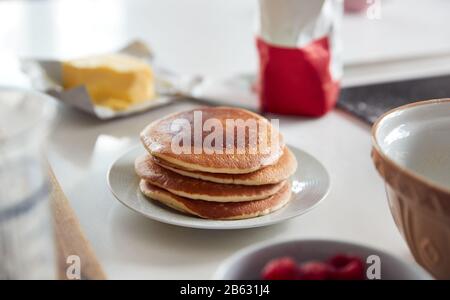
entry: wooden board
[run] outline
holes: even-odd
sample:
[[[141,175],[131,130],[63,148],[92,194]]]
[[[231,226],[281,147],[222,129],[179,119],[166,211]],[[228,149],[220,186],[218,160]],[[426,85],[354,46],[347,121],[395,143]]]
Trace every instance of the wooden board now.
[[[106,279],[105,274],[89,242],[82,231],[78,220],[75,214],[61,188],[52,171],[50,169],[50,179],[52,187],[51,202],[54,218],[55,232],[57,255],[58,279],[70,279],[66,276],[68,268],[72,265],[66,261],[69,256],[75,255],[80,258],[80,279],[97,280]]]

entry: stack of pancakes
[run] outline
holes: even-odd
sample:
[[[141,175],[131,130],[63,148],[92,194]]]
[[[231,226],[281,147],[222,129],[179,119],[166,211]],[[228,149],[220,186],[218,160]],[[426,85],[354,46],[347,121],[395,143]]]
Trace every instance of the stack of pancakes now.
[[[135,170],[141,179],[140,188],[143,194],[172,208],[185,213],[208,219],[242,219],[256,217],[270,213],[284,206],[290,199],[291,194],[289,178],[296,170],[297,164],[295,157],[284,143],[280,135],[266,119],[254,113],[241,109],[226,107],[204,107],[173,114],[151,123],[141,133],[141,140],[148,153],[136,159]],[[194,128],[196,121],[193,112],[202,112],[202,127],[207,120],[213,118],[223,124],[223,134],[224,138],[223,149],[220,153],[195,150],[196,145],[192,136],[189,153],[174,153],[172,141],[182,128],[172,125],[180,120]],[[244,151],[238,152],[237,137],[232,144],[225,142],[226,130],[226,122],[231,119],[249,120],[254,119],[265,124],[268,132],[265,141],[272,151],[252,151],[251,147],[258,147],[263,138],[256,139],[256,143],[249,143],[250,129],[246,132]],[[211,132],[202,131],[203,139]],[[273,136],[278,137],[278,143],[273,142]],[[233,134],[239,132],[239,128],[235,128]]]

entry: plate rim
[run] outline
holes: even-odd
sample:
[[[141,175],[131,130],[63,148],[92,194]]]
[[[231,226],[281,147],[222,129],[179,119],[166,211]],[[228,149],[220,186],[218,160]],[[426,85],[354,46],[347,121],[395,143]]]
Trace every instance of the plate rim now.
[[[111,183],[111,172],[116,163],[131,152],[135,151],[142,145],[138,144],[128,148],[115,158],[109,166],[106,176],[107,185],[111,193],[117,201],[129,209],[149,219],[174,226],[178,226],[188,228],[215,230],[227,230],[246,229],[264,227],[287,221],[307,213],[322,203],[328,196],[331,190],[331,178],[327,169],[316,157],[305,151],[291,144],[285,144],[290,148],[304,153],[317,162],[323,171],[326,178],[327,184],[323,194],[317,202],[303,210],[299,213],[277,219],[269,220],[263,223],[250,222],[247,224],[236,224],[234,227],[232,221],[241,221],[252,220],[253,218],[238,220],[214,220],[217,221],[222,221],[225,223],[216,225],[204,224],[187,224],[184,222],[176,221],[176,219],[169,219],[155,215],[149,215],[131,206],[125,201],[121,200],[114,190]],[[207,221],[209,220],[198,218]],[[187,215],[193,218],[195,217]]]

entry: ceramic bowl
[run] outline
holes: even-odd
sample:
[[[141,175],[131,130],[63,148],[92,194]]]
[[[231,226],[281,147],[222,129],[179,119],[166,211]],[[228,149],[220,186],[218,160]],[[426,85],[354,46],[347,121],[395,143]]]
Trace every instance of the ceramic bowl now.
[[[406,241],[416,260],[435,277],[439,279],[450,279],[450,126],[450,99],[443,99],[419,102],[399,107],[381,116],[372,128],[372,157],[377,170],[385,180],[388,199],[392,214],[399,229]]]
[[[214,278],[221,280],[249,280],[260,279],[261,271],[267,262],[273,259],[287,256],[292,258],[299,263],[314,260],[324,261],[338,253],[342,253],[356,255],[366,261],[368,257],[375,255],[379,257],[380,275],[380,279],[422,279],[424,280],[432,278],[420,267],[414,263],[407,263],[383,251],[377,249],[348,242],[328,240],[289,240],[285,241],[278,241],[260,244],[248,247],[236,253],[222,263],[216,272]],[[366,266],[370,266],[371,262]]]

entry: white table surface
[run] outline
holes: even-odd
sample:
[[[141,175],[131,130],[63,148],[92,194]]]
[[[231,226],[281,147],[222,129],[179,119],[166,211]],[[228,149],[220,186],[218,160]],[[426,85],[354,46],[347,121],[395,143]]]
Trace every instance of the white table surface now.
[[[281,117],[281,129],[288,143],[296,146],[316,156],[326,167],[331,175],[332,187],[329,195],[320,206],[307,214],[277,225],[256,229],[225,231],[197,230],[162,224],[145,218],[119,204],[108,191],[106,180],[108,167],[116,157],[138,142],[138,133],[146,124],[167,113],[192,107],[191,103],[180,103],[121,120],[102,122],[74,110],[60,106],[48,147],[50,162],[109,278],[118,279],[209,279],[221,261],[241,248],[257,242],[288,238],[327,238],[353,241],[386,250],[406,260],[413,261],[409,251],[395,226],[387,204],[383,183],[373,167],[370,155],[370,127],[337,110],[319,119]],[[54,2],[42,1],[22,2],[8,1],[0,3],[0,50],[2,66],[0,84],[27,85],[26,81],[16,69],[14,58],[18,55],[54,57],[70,57],[114,49],[134,38],[142,38],[153,46],[160,63],[181,73],[217,77],[255,70],[256,62],[253,40],[253,21],[256,14],[255,1],[182,0],[146,1],[66,1]],[[345,58],[347,66],[357,65],[357,77],[364,76],[364,61],[391,59],[396,55],[402,55],[401,46],[381,54],[382,45],[364,57],[367,46],[349,38],[363,29],[353,30],[356,20],[352,18],[344,22],[344,39],[352,48]],[[434,48],[419,47],[416,52],[432,54],[448,49],[445,41]],[[345,80],[351,80],[351,69]]]

